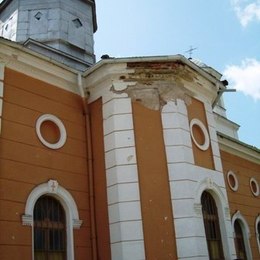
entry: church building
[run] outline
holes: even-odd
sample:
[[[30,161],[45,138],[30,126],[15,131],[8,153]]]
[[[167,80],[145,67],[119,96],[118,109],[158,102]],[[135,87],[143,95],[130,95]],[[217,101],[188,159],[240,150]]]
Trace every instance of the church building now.
[[[228,260],[239,259],[256,260],[260,258],[260,150],[240,141],[237,134],[239,126],[227,118],[222,95],[227,89],[228,83],[219,72],[202,62],[179,55],[150,57],[111,58],[106,55],[97,63],[95,57],[93,36],[97,29],[96,9],[95,0],[3,0],[0,7],[0,260],[166,260],[170,259],[189,260]]]

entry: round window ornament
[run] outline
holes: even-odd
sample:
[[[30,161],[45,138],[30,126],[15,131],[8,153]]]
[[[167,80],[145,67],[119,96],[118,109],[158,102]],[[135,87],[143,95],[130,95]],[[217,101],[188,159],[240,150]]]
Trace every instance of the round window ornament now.
[[[258,183],[255,178],[251,178],[250,181],[250,187],[251,191],[255,197],[259,196],[259,192],[260,192]]]
[[[238,190],[238,187],[239,185],[237,177],[233,171],[228,171],[227,176],[227,180],[228,184],[231,189],[231,190],[236,191]]]
[[[190,130],[192,139],[196,146],[200,149],[204,151],[205,151],[209,148],[210,142],[209,135],[207,130],[205,126],[200,120],[196,119],[192,119],[190,123]]]
[[[62,147],[65,143],[67,138],[66,130],[63,123],[62,122],[59,118],[53,115],[49,114],[44,114],[37,119],[36,124],[36,132],[38,137],[42,144],[49,148],[54,149],[58,149]]]

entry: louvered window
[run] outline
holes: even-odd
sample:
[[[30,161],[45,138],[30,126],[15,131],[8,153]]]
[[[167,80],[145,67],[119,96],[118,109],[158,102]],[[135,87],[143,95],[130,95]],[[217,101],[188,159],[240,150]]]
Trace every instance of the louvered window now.
[[[219,225],[219,221],[217,207],[214,199],[209,192],[204,191],[202,195],[201,200],[203,216],[204,223],[206,235],[208,249],[210,260],[217,260],[224,259],[224,257],[221,238],[221,234]]]
[[[59,201],[52,197],[48,196],[42,196],[37,200],[34,210],[34,260],[66,260],[66,222],[65,213],[63,208]]]

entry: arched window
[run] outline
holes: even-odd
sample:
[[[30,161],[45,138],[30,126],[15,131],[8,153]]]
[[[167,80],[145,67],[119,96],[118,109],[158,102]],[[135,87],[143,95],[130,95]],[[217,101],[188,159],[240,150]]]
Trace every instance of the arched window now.
[[[218,212],[216,204],[214,199],[209,192],[205,191],[202,193],[201,200],[203,217],[204,223],[207,242],[209,257],[212,260],[217,260],[224,259],[224,255],[222,246],[221,233],[219,223]]]
[[[232,224],[234,235],[234,239],[237,257],[239,259],[252,259],[252,255],[250,245],[250,230],[246,220],[240,212],[241,211],[237,211],[232,217]]]
[[[34,208],[33,216],[34,222],[33,221],[34,231],[34,260],[51,260],[53,259],[58,260],[66,260],[66,219],[64,210],[62,206],[59,201],[54,198],[50,196],[41,196],[37,201]]]
[[[258,239],[260,242],[260,222],[258,222],[257,227],[257,231]]]
[[[40,184],[32,190],[27,199],[25,209],[25,213],[22,217],[22,221],[23,225],[28,225],[32,227],[33,236],[33,250],[40,256],[39,250],[43,248],[48,248],[46,243],[49,243],[50,251],[58,249],[61,251],[66,251],[66,253],[59,254],[60,256],[54,256],[57,258],[36,257],[33,259],[48,260],[59,260],[63,259],[70,260],[74,260],[74,248],[73,229],[80,229],[82,222],[79,217],[77,206],[71,194],[55,180],[49,180],[48,182]],[[43,242],[45,247],[41,245],[42,238],[44,238]],[[46,227],[46,231],[42,229]],[[45,237],[49,234],[49,238]],[[35,238],[38,242],[34,242]],[[54,238],[55,242],[51,242]],[[64,245],[66,249],[62,249]],[[57,242],[58,244],[53,244]]]
[[[258,215],[258,218],[257,216],[255,224],[256,238],[258,246],[258,250],[260,254],[260,215]]]
[[[260,240],[260,222],[258,222],[257,227],[257,232],[258,238],[257,236],[259,242]]]
[[[236,219],[234,223],[235,239],[235,244],[237,256],[237,258],[242,260],[247,259],[246,254],[246,252],[244,240],[242,229],[238,219]]]

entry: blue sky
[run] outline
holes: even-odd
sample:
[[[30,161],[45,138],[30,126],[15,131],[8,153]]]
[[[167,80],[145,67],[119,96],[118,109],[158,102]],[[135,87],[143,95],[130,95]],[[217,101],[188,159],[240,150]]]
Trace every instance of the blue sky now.
[[[95,52],[98,61],[103,53],[115,57],[149,56],[160,55],[169,55],[182,54],[188,57],[190,55],[186,51],[192,46],[197,48],[193,53],[192,57],[200,60],[222,73],[224,78],[228,79],[230,88],[236,88],[237,92],[224,94],[228,118],[240,125],[239,136],[240,140],[254,146],[260,148],[260,0],[198,0],[194,1],[188,0],[166,0],[162,1],[150,0],[96,0],[97,9],[98,29],[95,35]]]

